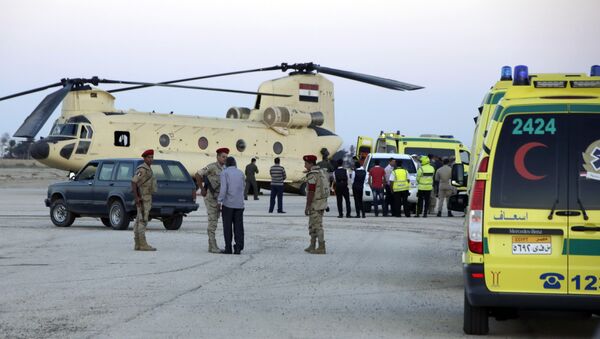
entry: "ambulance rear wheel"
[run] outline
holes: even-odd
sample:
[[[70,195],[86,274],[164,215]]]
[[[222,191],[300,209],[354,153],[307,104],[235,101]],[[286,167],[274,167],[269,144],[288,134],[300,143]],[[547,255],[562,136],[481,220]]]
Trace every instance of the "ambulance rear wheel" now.
[[[489,313],[487,307],[480,307],[472,306],[469,302],[465,292],[464,301],[464,320],[463,329],[466,334],[475,335],[486,335],[489,331]]]

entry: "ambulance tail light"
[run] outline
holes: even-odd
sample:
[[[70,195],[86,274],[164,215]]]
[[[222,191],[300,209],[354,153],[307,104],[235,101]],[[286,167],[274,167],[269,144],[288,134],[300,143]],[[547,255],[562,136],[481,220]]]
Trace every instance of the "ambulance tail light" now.
[[[470,251],[477,254],[483,254],[483,222],[484,202],[486,182],[485,180],[476,180],[473,186],[468,222],[468,246]],[[485,157],[480,162],[478,173],[486,173],[488,167],[489,157]]]
[[[524,65],[519,65],[515,67],[514,72],[514,76],[513,85],[523,85],[525,86],[530,85],[528,71],[528,67]]]
[[[509,66],[503,66],[501,70],[501,79],[499,80],[504,81],[513,80],[512,75],[512,68]]]
[[[600,76],[600,65],[593,65],[591,68],[590,76]]]

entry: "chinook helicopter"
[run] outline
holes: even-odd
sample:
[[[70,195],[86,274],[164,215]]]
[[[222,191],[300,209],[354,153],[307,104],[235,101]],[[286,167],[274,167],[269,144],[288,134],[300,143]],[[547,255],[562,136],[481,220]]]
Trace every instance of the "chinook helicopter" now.
[[[269,169],[275,157],[279,157],[287,172],[286,191],[303,194],[305,190],[302,154],[334,154],[343,142],[335,132],[334,99],[333,83],[319,73],[327,74],[399,91],[416,90],[422,87],[389,79],[325,67],[313,63],[283,64],[276,66],[195,77],[156,83],[102,79],[95,77],[88,79],[64,79],[56,83],[3,97],[0,101],[56,87],[62,87],[44,98],[13,135],[32,140],[62,101],[61,115],[54,123],[48,136],[33,143],[30,148],[32,158],[50,167],[75,172],[92,159],[120,157],[138,157],[146,149],[155,148],[155,158],[179,160],[191,174],[215,160],[215,149],[227,146],[239,164],[244,164],[256,157],[259,172],[256,178],[260,188],[268,188],[270,181]],[[207,117],[115,109],[115,98],[111,93],[145,88],[158,86],[249,94],[256,95],[255,108],[233,107],[228,110],[225,118]],[[182,85],[176,83],[239,74],[274,70],[291,71],[288,76],[261,83],[258,92]],[[106,90],[98,88],[98,84],[128,85],[128,87]]]

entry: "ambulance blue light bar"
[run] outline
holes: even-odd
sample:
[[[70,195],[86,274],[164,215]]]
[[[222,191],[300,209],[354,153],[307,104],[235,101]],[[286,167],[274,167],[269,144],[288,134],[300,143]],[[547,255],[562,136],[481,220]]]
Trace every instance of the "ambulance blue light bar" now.
[[[531,84],[529,82],[528,67],[524,65],[519,65],[514,67],[514,76],[513,85],[527,85]]]
[[[600,65],[593,65],[591,68],[590,76],[600,76]]]
[[[512,68],[509,66],[503,66],[501,70],[501,81],[510,80],[512,80]]]

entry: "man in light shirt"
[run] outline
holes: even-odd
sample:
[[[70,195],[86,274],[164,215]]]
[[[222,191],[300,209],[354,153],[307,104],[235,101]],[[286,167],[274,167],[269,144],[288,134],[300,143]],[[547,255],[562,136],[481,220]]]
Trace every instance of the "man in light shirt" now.
[[[236,167],[236,160],[232,157],[228,157],[225,162],[226,168],[221,172],[220,177],[221,184],[218,199],[218,205],[222,213],[223,226],[225,243],[225,249],[220,253],[227,254],[232,254],[232,236],[235,240],[235,244],[233,247],[233,254],[240,254],[244,246],[244,230],[243,223],[244,201],[244,187],[245,182],[244,173]],[[233,237],[232,234],[232,227],[233,229]]]

